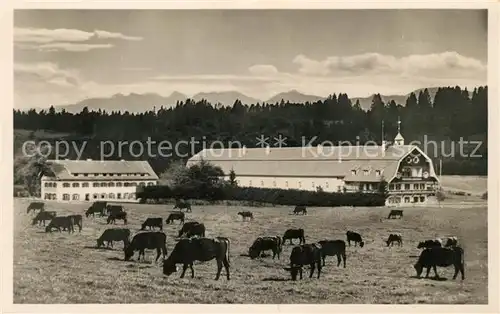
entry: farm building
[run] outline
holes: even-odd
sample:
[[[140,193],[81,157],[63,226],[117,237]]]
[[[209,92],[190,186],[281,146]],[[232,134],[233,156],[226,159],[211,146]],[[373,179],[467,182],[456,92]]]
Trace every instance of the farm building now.
[[[139,186],[156,185],[158,181],[158,177],[147,161],[129,161],[89,160],[48,160],[51,173],[47,173],[41,177],[41,194],[43,199],[49,200],[72,201],[94,201],[98,200],[115,201],[136,201],[136,188]]]
[[[431,160],[421,149],[413,145],[405,145],[403,136],[398,132],[392,145],[384,141],[382,145],[362,146],[323,146],[311,147],[265,148],[207,149],[203,150],[188,160],[187,167],[203,159],[223,169],[227,180],[232,169],[236,175],[238,186],[251,187],[309,190],[314,191],[320,189],[326,192],[350,192],[359,191],[370,193],[378,191],[381,181],[387,182],[389,195],[387,202],[387,206],[396,206],[402,204],[424,204],[437,201],[435,195],[439,182]]]

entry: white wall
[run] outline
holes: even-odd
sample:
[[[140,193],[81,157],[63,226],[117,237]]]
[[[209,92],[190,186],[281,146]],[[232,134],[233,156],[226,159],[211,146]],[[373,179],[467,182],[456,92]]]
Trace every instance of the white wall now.
[[[321,186],[324,191],[329,192],[337,192],[342,190],[344,184],[343,180],[335,178],[319,178],[285,177],[277,177],[237,176],[236,180],[239,186],[244,187],[269,188],[290,189],[294,189],[316,191],[317,187]],[[227,175],[224,180],[230,180]]]

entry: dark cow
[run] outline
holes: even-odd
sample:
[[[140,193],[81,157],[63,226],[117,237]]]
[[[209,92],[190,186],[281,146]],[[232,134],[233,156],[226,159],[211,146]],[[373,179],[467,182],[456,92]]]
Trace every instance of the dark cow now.
[[[217,265],[217,272],[215,280],[219,280],[223,265],[225,269],[227,280],[230,280],[229,266],[229,242],[221,237],[213,239],[212,238],[200,238],[182,239],[178,241],[169,257],[163,262],[163,274],[168,276],[177,271],[176,264],[183,264],[183,269],[180,278],[183,278],[188,267],[191,269],[191,277],[194,278],[194,272],[193,265],[194,261],[206,262],[216,258]]]
[[[99,248],[104,245],[104,241],[108,242],[107,243],[107,247],[111,246],[112,248],[113,246],[113,241],[123,241],[124,247],[124,248],[128,246],[130,242],[129,240],[130,236],[131,233],[129,229],[118,228],[114,228],[112,229],[106,229],[102,234],[97,240],[97,248]]]
[[[322,261],[321,245],[317,243],[310,244],[305,244],[297,246],[293,248],[290,257],[290,268],[284,268],[291,272],[291,277],[294,282],[297,278],[297,274],[300,274],[300,279],[302,279],[303,272],[302,269],[304,265],[310,265],[310,274],[309,278],[312,278],[315,268],[317,268],[317,277],[319,280],[322,267]]]
[[[323,264],[321,265],[325,266],[325,260],[326,256],[336,256],[338,261],[337,266],[340,266],[343,259],[343,267],[346,268],[346,245],[345,241],[341,240],[323,240],[318,242],[321,246],[321,252]]]
[[[387,218],[387,219],[391,219],[393,217],[399,217],[401,219],[403,216],[403,210],[391,210]]]
[[[253,214],[252,212],[248,211],[243,211],[236,213],[243,218],[241,219],[244,220],[247,218],[250,218],[248,219],[252,220],[254,219]]]
[[[417,246],[418,249],[426,248],[441,247],[442,247],[442,243],[441,239],[435,239],[433,240],[427,240],[419,242],[419,243]]]
[[[157,218],[147,218],[144,222],[141,227],[141,230],[145,230],[147,226],[150,230],[155,227],[158,227],[162,232],[163,228],[163,222],[161,217]]]
[[[173,209],[180,209],[178,210],[182,211],[182,209],[186,209],[186,212],[190,212],[192,211],[190,203],[183,201],[177,200],[175,205],[174,205]]]
[[[127,261],[133,256],[135,251],[139,250],[138,262],[142,254],[144,261],[145,257],[145,249],[156,249],[157,255],[155,262],[157,262],[159,258],[161,253],[162,253],[164,259],[167,254],[166,239],[165,233],[156,231],[157,232],[142,232],[135,235],[130,243],[126,246],[124,248],[125,257],[124,260]]]
[[[349,242],[353,241],[355,244],[356,247],[359,242],[360,247],[364,247],[364,243],[360,234],[356,232],[351,231],[347,231],[346,234],[348,245],[351,246],[351,243]]]
[[[292,239],[299,239],[299,244],[303,244],[306,242],[305,238],[305,234],[304,229],[300,228],[301,229],[290,229],[286,230],[282,238],[282,243],[285,244],[285,241],[288,240],[290,241],[290,244],[293,244]]]
[[[190,238],[195,236],[204,237],[205,237],[205,235],[206,229],[204,224],[202,223],[201,223],[191,227],[186,233],[186,237]]]
[[[301,205],[299,205],[294,208],[293,214],[298,215],[296,214],[303,213],[301,214],[305,215],[307,214],[307,210],[305,206]]]
[[[76,215],[71,215],[67,216],[70,217],[73,221],[73,225],[77,225],[79,228],[79,232],[81,232],[83,225],[83,219],[82,215],[78,214]]]
[[[437,266],[442,267],[448,267],[452,265],[454,266],[455,271],[453,279],[456,279],[459,271],[463,280],[465,279],[464,268],[464,250],[460,247],[456,246],[447,248],[443,247],[437,247],[424,249],[421,253],[417,262],[414,266],[417,273],[417,278],[420,278],[423,268],[427,268],[427,270],[425,278],[428,278],[431,266],[433,268],[436,278],[440,278],[437,272]]]
[[[125,211],[122,205],[108,205],[107,204],[106,209],[108,215],[117,214]]]
[[[179,231],[178,236],[179,237],[183,236],[183,235],[188,233],[192,228],[198,225],[200,225],[200,223],[195,221],[191,221],[186,223],[185,223]]]
[[[249,255],[251,259],[258,257],[263,252],[269,250],[273,251],[273,260],[277,256],[278,260],[280,258],[280,254],[282,250],[282,244],[280,236],[263,236],[257,238],[249,248]]]
[[[51,232],[53,228],[57,228],[60,233],[62,228],[69,230],[68,231],[68,233],[74,232],[73,222],[73,218],[68,216],[56,216],[50,221],[49,225],[45,228],[45,232]]]
[[[47,220],[51,220],[58,215],[57,214],[55,211],[42,211],[38,213],[32,221],[32,225],[36,225],[37,221],[40,226],[43,222],[43,226],[45,226],[45,221]]]
[[[106,212],[106,210],[107,202],[103,201],[99,201],[95,202],[89,207],[85,213],[86,217],[89,217],[91,214],[94,218],[96,213],[99,213],[100,217],[105,216]]]
[[[230,248],[230,244],[231,242],[229,238],[220,236],[219,236],[215,237],[215,238],[221,241],[225,241],[227,243],[228,257],[227,255],[228,261],[229,263],[230,261],[230,254],[229,256]]]
[[[387,246],[393,246],[394,242],[398,243],[399,246],[401,246],[403,245],[402,236],[400,233],[391,233],[388,238],[385,242],[386,242]]]
[[[451,236],[453,237],[448,237],[446,240],[444,247],[454,247],[458,245],[458,238],[455,236]]]
[[[28,205],[27,209],[27,213],[31,212],[29,211],[34,211],[39,210],[41,212],[45,210],[45,203],[43,202],[32,202]]]
[[[170,213],[166,220],[166,224],[170,224],[171,223],[175,220],[180,220],[180,222],[182,225],[185,221],[185,213],[183,212],[177,211],[179,212],[174,212]]]
[[[125,225],[126,223],[127,225],[127,213],[125,212],[111,212],[108,217],[107,220],[107,224],[113,223],[114,225],[116,220],[123,220]]]

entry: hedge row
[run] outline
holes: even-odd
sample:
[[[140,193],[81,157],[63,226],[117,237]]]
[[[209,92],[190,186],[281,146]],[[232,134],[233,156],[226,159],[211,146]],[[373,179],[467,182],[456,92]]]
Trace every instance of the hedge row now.
[[[211,201],[222,200],[257,202],[292,206],[296,205],[333,207],[338,206],[384,206],[386,197],[382,194],[378,193],[337,193],[319,192],[296,190],[274,189],[246,187],[226,186],[220,187],[174,188],[158,185],[160,186],[150,186],[144,187],[137,192],[137,196],[143,202],[150,200],[156,200],[173,198],[176,199],[202,199]]]

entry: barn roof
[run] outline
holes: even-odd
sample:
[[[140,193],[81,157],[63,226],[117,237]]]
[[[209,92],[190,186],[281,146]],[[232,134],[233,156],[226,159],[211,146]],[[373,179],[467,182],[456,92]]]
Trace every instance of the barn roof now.
[[[107,180],[158,180],[158,177],[147,161],[128,161],[122,160],[118,161],[114,160],[48,160],[47,162],[57,179],[78,180],[98,180],[102,179]]]
[[[390,179],[396,174],[399,161],[414,150],[417,146],[409,145],[391,146],[384,150],[382,146],[337,146],[303,147],[271,148],[213,149],[206,149],[193,156],[188,162],[188,166],[202,159],[220,167],[226,175],[233,169],[237,176],[308,177],[335,177],[342,178],[347,182],[351,181],[360,182],[377,182],[383,178]]]

